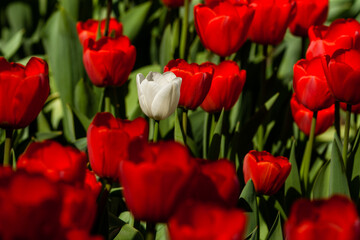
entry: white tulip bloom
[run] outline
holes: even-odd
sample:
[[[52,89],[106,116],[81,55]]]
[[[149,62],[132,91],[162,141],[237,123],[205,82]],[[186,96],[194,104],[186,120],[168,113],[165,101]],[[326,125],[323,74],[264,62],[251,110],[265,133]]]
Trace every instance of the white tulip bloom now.
[[[145,115],[156,120],[161,120],[166,118],[170,116],[177,108],[180,97],[180,89],[182,78],[178,77],[173,73],[169,71],[162,74],[157,72],[149,72],[145,79],[142,73],[138,73],[136,76],[136,80],[138,93],[139,103],[141,108]]]

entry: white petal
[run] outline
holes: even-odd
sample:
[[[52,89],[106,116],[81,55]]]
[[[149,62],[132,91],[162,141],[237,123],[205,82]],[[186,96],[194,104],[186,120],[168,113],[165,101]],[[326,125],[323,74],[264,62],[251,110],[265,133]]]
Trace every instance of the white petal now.
[[[166,118],[170,116],[175,110],[178,104],[179,99],[180,95],[180,89],[178,84],[178,80],[167,85],[158,92],[153,101],[151,106],[152,114],[155,120],[161,120]]]

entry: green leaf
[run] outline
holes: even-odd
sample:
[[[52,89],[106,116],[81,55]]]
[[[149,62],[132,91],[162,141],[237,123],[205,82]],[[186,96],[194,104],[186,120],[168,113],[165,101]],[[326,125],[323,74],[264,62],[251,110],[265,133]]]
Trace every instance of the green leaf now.
[[[316,178],[315,179],[313,187],[311,194],[311,198],[314,199],[318,199],[325,198],[329,197],[329,183],[330,169],[329,165],[330,161],[328,161],[324,163],[324,164],[321,168]]]
[[[91,118],[96,114],[100,100],[100,95],[96,94],[86,81],[83,80],[85,79],[80,79],[76,85],[75,88],[74,105],[74,109],[75,109],[83,115],[87,117],[87,118]]]
[[[351,154],[348,160],[348,166],[351,171],[352,169],[351,178],[351,182],[349,183],[350,187],[350,192],[352,196],[352,199],[356,200],[359,199],[360,190],[359,185],[360,187],[360,146],[359,148],[360,142],[360,131],[358,131],[355,140]]]
[[[248,221],[246,233],[245,235],[247,236],[251,234],[254,230],[258,228],[259,219],[258,218],[258,210],[257,203],[256,194],[252,180],[250,179],[246,184],[240,196],[240,202],[242,201],[248,205],[244,208],[249,207],[250,212],[246,213],[248,217]],[[257,230],[254,234],[259,234]]]
[[[299,172],[297,165],[295,154],[295,141],[293,141],[290,154],[289,161],[291,164],[291,170],[289,175],[285,182],[285,193],[286,211],[289,211],[292,204],[292,203],[300,197],[302,193],[300,181]]]
[[[171,26],[172,25],[168,24],[165,29],[160,45],[160,50],[159,60],[161,68],[162,69],[172,58],[173,60],[174,49],[172,48],[173,46],[173,39],[172,35]]]
[[[12,39],[8,40],[5,44],[0,45],[0,49],[6,59],[8,59],[12,57],[17,51],[20,47],[22,43],[24,34],[26,32],[22,29],[21,29],[15,33],[11,38]]]
[[[147,14],[150,9],[152,3],[153,2],[149,1],[144,3],[143,3],[131,8],[130,9],[130,10],[125,13],[120,19],[124,27],[123,28],[123,34],[129,37],[131,41],[132,40],[136,39],[135,38],[138,34],[140,30],[146,19]]]
[[[332,146],[331,160],[330,161],[329,192],[330,196],[336,194],[340,194],[345,195],[350,197],[350,193],[348,183],[346,176],[345,168],[343,162],[340,149],[339,149],[335,139],[334,140]]]
[[[109,239],[120,240],[143,240],[143,238],[139,231],[134,228],[125,222],[115,216],[113,213],[109,212]]]
[[[45,26],[42,34],[42,38],[46,53],[49,60],[49,65],[56,84],[56,88],[59,92],[60,96],[64,103],[73,106],[74,100],[74,89],[79,80],[83,78],[84,71],[82,61],[82,49],[76,30],[76,23],[67,13],[64,9],[59,9],[50,17]]]
[[[35,136],[38,141],[41,141],[49,139],[53,139],[62,135],[63,133],[60,131],[54,131],[52,132],[37,132],[35,135]]]
[[[32,19],[33,21],[31,6],[28,4],[24,2],[18,1],[9,1],[9,3],[6,8],[5,12],[9,26],[10,24],[11,33],[13,33],[17,32],[22,29],[27,31],[31,30],[33,24]]]
[[[222,109],[220,116],[217,122],[214,130],[212,134],[211,132],[210,139],[210,143],[209,150],[207,155],[208,159],[209,159],[213,160],[218,159],[221,148],[222,129],[223,127],[224,109]]]
[[[174,140],[177,142],[184,144],[184,139],[182,131],[181,126],[179,119],[178,109],[176,109],[175,112],[175,117],[174,134]]]
[[[74,121],[73,114],[71,108],[67,103],[65,106],[64,104],[64,116],[63,121],[64,129],[64,133],[67,138],[67,140],[71,142],[71,143],[75,142],[76,139]]]
[[[278,213],[278,214],[273,225],[270,230],[266,238],[266,240],[281,240],[283,239],[282,226],[281,222],[280,213]]]

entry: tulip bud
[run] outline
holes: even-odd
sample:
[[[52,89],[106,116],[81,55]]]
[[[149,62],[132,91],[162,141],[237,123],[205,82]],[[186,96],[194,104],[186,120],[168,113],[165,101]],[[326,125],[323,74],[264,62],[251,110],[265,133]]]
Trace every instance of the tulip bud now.
[[[180,89],[182,78],[178,77],[172,72],[166,72],[162,74],[155,72],[149,72],[145,79],[142,73],[137,74],[136,79],[139,101],[140,106],[145,115],[156,120],[161,120],[166,118],[170,116],[176,109],[179,102],[180,96]]]

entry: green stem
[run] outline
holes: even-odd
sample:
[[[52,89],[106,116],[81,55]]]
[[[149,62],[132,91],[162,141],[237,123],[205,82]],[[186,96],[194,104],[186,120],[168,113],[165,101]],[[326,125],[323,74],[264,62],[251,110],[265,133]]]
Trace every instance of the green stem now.
[[[159,126],[159,122],[158,120],[154,120],[154,127],[153,138],[153,142],[157,142],[158,140]]]
[[[305,58],[306,56],[306,48],[307,50],[306,46],[306,43],[307,37],[302,37],[301,42],[301,58]]]
[[[106,87],[105,90],[104,105],[105,105],[104,107],[104,111],[107,112],[111,113],[111,97],[109,91],[110,93],[110,91],[109,87]]]
[[[149,222],[147,222],[146,227],[146,231],[145,240],[155,240],[156,238],[156,231],[155,226],[157,225]]]
[[[317,116],[317,111],[314,111],[313,114],[312,122],[311,123],[311,128],[308,142],[307,142],[305,150],[303,157],[302,162],[300,173],[301,176],[304,184],[305,192],[308,190],[309,178],[309,174],[311,159],[313,145],[315,136],[315,132]]]
[[[335,101],[335,119],[334,123],[336,132],[340,139],[341,134],[340,129],[340,105],[339,101]]]
[[[203,137],[203,158],[206,159],[207,159],[208,144],[209,132],[208,134],[209,116],[210,114],[206,112],[205,112],[204,116],[205,116],[204,120]]]
[[[106,21],[105,25],[104,36],[108,36],[109,34],[109,25],[111,13],[112,7],[112,0],[108,0],[107,3]]]
[[[120,110],[120,106],[119,101],[117,95],[117,88],[115,87],[111,87],[111,90],[112,98],[114,102],[113,102],[115,110],[115,117],[119,117],[123,118],[125,117],[121,116]]]
[[[6,129],[6,137],[4,147],[4,155],[3,166],[8,166],[10,165],[10,161],[12,140],[13,130],[11,129]]]
[[[181,59],[185,59],[186,44],[188,28],[189,3],[189,0],[185,0],[184,3],[184,15],[182,23],[182,29],[180,47],[180,51],[179,55]]]
[[[345,126],[344,138],[343,147],[343,153],[342,153],[345,169],[347,165],[347,157],[348,143],[349,137],[350,125],[351,109],[352,105],[348,104],[347,105],[346,117]]]
[[[187,115],[188,111],[187,109],[183,109],[182,116],[182,126],[185,139],[186,139],[187,133]]]

